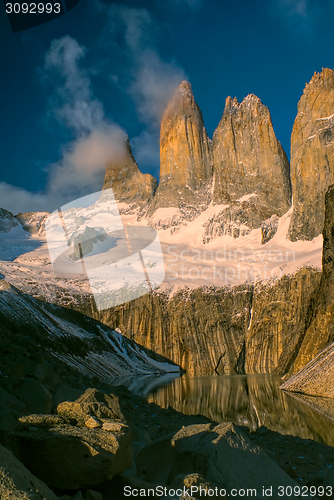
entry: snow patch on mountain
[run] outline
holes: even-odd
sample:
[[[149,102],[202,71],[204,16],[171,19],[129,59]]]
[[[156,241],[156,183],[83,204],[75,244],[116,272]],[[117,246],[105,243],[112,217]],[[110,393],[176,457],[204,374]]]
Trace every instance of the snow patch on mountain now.
[[[126,232],[132,227],[148,227],[154,225],[159,237],[165,266],[165,279],[156,291],[171,294],[184,288],[214,287],[218,288],[278,279],[283,275],[292,274],[305,265],[321,269],[322,249],[322,234],[311,241],[290,241],[287,236],[292,209],[278,219],[276,234],[264,244],[260,227],[236,238],[223,234],[207,241],[203,238],[207,221],[223,212],[230,206],[210,204],[207,209],[191,220],[184,222],[173,230],[163,222],[178,216],[179,209],[160,208],[152,217],[147,219],[134,213],[121,213],[121,219]],[[33,296],[68,307],[76,307],[79,301],[93,298],[89,281],[79,260],[77,270],[68,255],[63,258],[61,272],[51,265],[46,241],[24,233],[29,236],[24,239],[25,251],[21,255],[15,256],[15,244],[11,251],[3,249],[0,255],[0,271],[12,285]],[[128,242],[118,239],[119,259],[124,258],[122,247],[126,248]],[[108,265],[103,252],[97,265]],[[80,209],[80,217],[90,217],[85,213],[89,208]],[[0,247],[5,244],[3,236],[8,237],[7,233],[0,236]],[[20,229],[15,227],[10,231],[9,235]],[[11,255],[10,259],[5,257],[6,252]],[[137,249],[133,247],[132,252],[136,255]],[[120,206],[120,212],[126,207]]]

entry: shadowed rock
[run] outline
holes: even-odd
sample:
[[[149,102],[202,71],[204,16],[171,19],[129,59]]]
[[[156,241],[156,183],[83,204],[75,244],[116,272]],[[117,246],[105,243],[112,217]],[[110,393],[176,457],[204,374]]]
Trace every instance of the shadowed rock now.
[[[320,283],[313,295],[309,310],[309,317],[302,333],[302,341],[293,366],[293,372],[296,373],[323,350],[327,346],[334,342],[334,324],[333,320],[334,316],[334,186],[330,186],[325,196],[325,221],[323,231],[323,249],[322,264],[323,270]]]
[[[122,417],[117,396],[100,393],[93,389],[88,389],[75,403],[65,402],[58,405],[58,415],[31,415],[19,418],[20,425],[14,430],[2,435],[1,439],[30,470],[50,486],[65,489],[75,489],[103,483],[132,466],[132,435],[128,426],[114,417]],[[92,417],[103,423],[116,424],[112,426],[98,427],[93,429],[86,425]]]
[[[142,174],[139,169],[132,153],[131,147],[128,138],[124,144],[124,153],[123,158],[118,161],[111,162],[107,166],[104,182],[103,189],[107,189],[112,188],[115,198],[119,202],[123,202],[129,204],[133,208],[144,207],[153,197],[157,187],[157,182],[155,178],[149,174]]]
[[[195,481],[188,478],[188,483],[208,483],[204,486],[216,485],[220,488],[226,488],[228,493],[232,488],[251,489],[258,490],[253,496],[261,496],[263,486],[266,488],[273,487],[273,498],[279,498],[277,494],[278,486],[296,486],[295,482],[266,455],[259,447],[255,445],[235,426],[231,423],[223,423],[219,425],[211,423],[184,427],[174,435],[154,443],[142,451],[136,459],[138,472],[145,481],[170,483],[178,482],[177,478],[180,474],[187,475],[200,475]]]
[[[1,446],[0,447],[0,498],[3,500],[57,500],[56,495],[43,483],[38,479],[27,469],[19,461],[13,454],[12,452]]]

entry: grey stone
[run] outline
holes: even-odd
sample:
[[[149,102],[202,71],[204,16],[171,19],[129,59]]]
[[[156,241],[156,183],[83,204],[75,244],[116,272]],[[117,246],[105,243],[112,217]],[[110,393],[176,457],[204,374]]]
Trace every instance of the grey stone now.
[[[2,446],[0,446],[0,496],[1,500],[57,500],[56,495],[43,483],[38,479],[26,468],[22,464],[13,454],[13,453]]]
[[[42,480],[51,487],[63,489],[79,489],[102,483],[111,479],[115,474],[119,474],[131,467],[132,463],[132,437],[130,431],[113,433],[97,429],[88,429],[84,427],[78,427],[65,423],[63,419],[55,415],[31,415],[20,419],[22,427],[7,433],[2,438],[8,448],[12,450],[22,463],[26,465],[32,473],[37,475]],[[31,426],[37,429],[33,432],[28,431]]]

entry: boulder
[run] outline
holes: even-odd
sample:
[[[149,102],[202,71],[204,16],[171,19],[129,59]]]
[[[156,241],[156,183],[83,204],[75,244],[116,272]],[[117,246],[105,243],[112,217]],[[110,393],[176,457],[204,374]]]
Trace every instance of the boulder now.
[[[257,446],[252,443],[238,428],[231,423],[223,423],[219,425],[210,424],[189,426],[182,429],[172,438],[171,445],[174,452],[173,469],[170,477],[174,477],[181,473],[186,475],[196,473],[200,474],[210,482],[224,488],[228,491],[234,488],[239,489],[257,489],[257,495],[261,496],[263,488],[273,488],[273,498],[284,498],[284,496],[278,497],[278,486],[296,486],[297,484],[274,462]]]
[[[90,417],[94,416],[100,419],[106,419],[117,420],[125,422],[126,419],[121,408],[120,399],[116,396],[112,394],[109,395],[92,388],[85,391],[75,402],[64,402],[59,404],[57,408],[57,413],[63,418],[68,421],[75,420],[78,426],[83,426]]]
[[[70,385],[65,382],[60,381],[56,387],[53,393],[53,399],[54,409],[56,410],[58,405],[62,402],[67,401],[69,402],[74,401],[82,394],[82,390],[75,388],[71,387]]]
[[[2,406],[7,408],[19,414],[26,414],[28,410],[27,409],[27,405],[22,401],[21,401],[11,394],[6,391],[1,387],[0,388],[0,404],[1,408]]]
[[[46,388],[53,391],[60,381],[60,379],[58,375],[49,364],[44,363],[40,363],[35,366],[33,374]]]
[[[113,432],[100,429],[90,429],[69,424],[62,417],[55,415],[30,415],[20,418],[20,428],[2,435],[2,440],[15,454],[30,471],[51,487],[63,489],[77,489],[103,483],[109,480],[116,474],[122,473],[132,466],[132,437],[127,426],[120,431]]]
[[[14,429],[17,425],[17,420],[14,416],[12,410],[11,412],[8,408],[1,406],[0,407],[0,431],[9,431]]]
[[[57,500],[56,495],[41,481],[31,474],[13,454],[12,452],[1,446],[0,447],[0,496],[1,500]]]
[[[195,473],[187,475],[181,474],[176,476],[170,488],[177,490],[179,489],[189,491],[192,496],[182,494],[179,498],[179,500],[199,500],[207,495],[211,498],[216,499],[220,499],[223,497],[219,493],[220,489],[219,486],[208,482],[202,475]],[[216,495],[216,490],[218,492]],[[214,491],[214,494],[211,493]]]

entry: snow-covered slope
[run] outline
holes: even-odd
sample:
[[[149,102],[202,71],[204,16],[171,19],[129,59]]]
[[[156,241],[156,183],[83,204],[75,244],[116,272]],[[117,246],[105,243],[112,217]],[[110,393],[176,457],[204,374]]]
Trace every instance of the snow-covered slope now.
[[[172,227],[163,223],[176,215],[176,209],[159,209],[152,218],[145,218],[136,214],[124,214],[126,207],[124,203],[117,203],[124,228],[155,227],[159,236],[162,250],[165,270],[165,278],[157,291],[172,294],[183,288],[218,287],[232,286],[244,283],[274,280],[284,275],[292,274],[305,265],[321,269],[322,243],[322,234],[312,241],[302,241],[292,242],[286,238],[292,209],[279,219],[276,234],[264,245],[260,228],[237,238],[226,235],[219,235],[207,242],[205,238],[208,224],[224,207],[219,205],[211,205],[191,222],[184,222]],[[71,248],[64,257],[61,270],[51,265],[47,244],[43,236],[31,236],[20,228],[14,227],[9,233],[0,233],[0,265],[0,271],[10,283],[29,295],[62,305],[71,307],[76,300],[92,297],[90,283],[83,271],[80,260],[75,262],[71,258]],[[85,257],[86,265],[92,257],[100,266],[108,260],[108,252],[113,252],[120,259],[124,258],[124,249],[128,249],[128,242],[124,236],[116,239],[110,249],[104,241],[97,244],[101,246],[100,256],[96,245],[91,253]],[[16,235],[16,231],[20,231],[25,234]],[[131,250],[134,254],[137,250],[134,246]]]
[[[38,350],[38,346],[46,347],[53,356],[71,366],[84,375],[97,376],[106,382],[114,379],[154,375],[179,374],[179,367],[170,363],[157,361],[148,356],[144,349],[140,348],[136,343],[125,338],[118,332],[112,330],[106,326],[79,313],[37,300],[24,294],[7,283],[4,279],[0,279],[0,339],[17,332],[21,332],[32,337]]]

